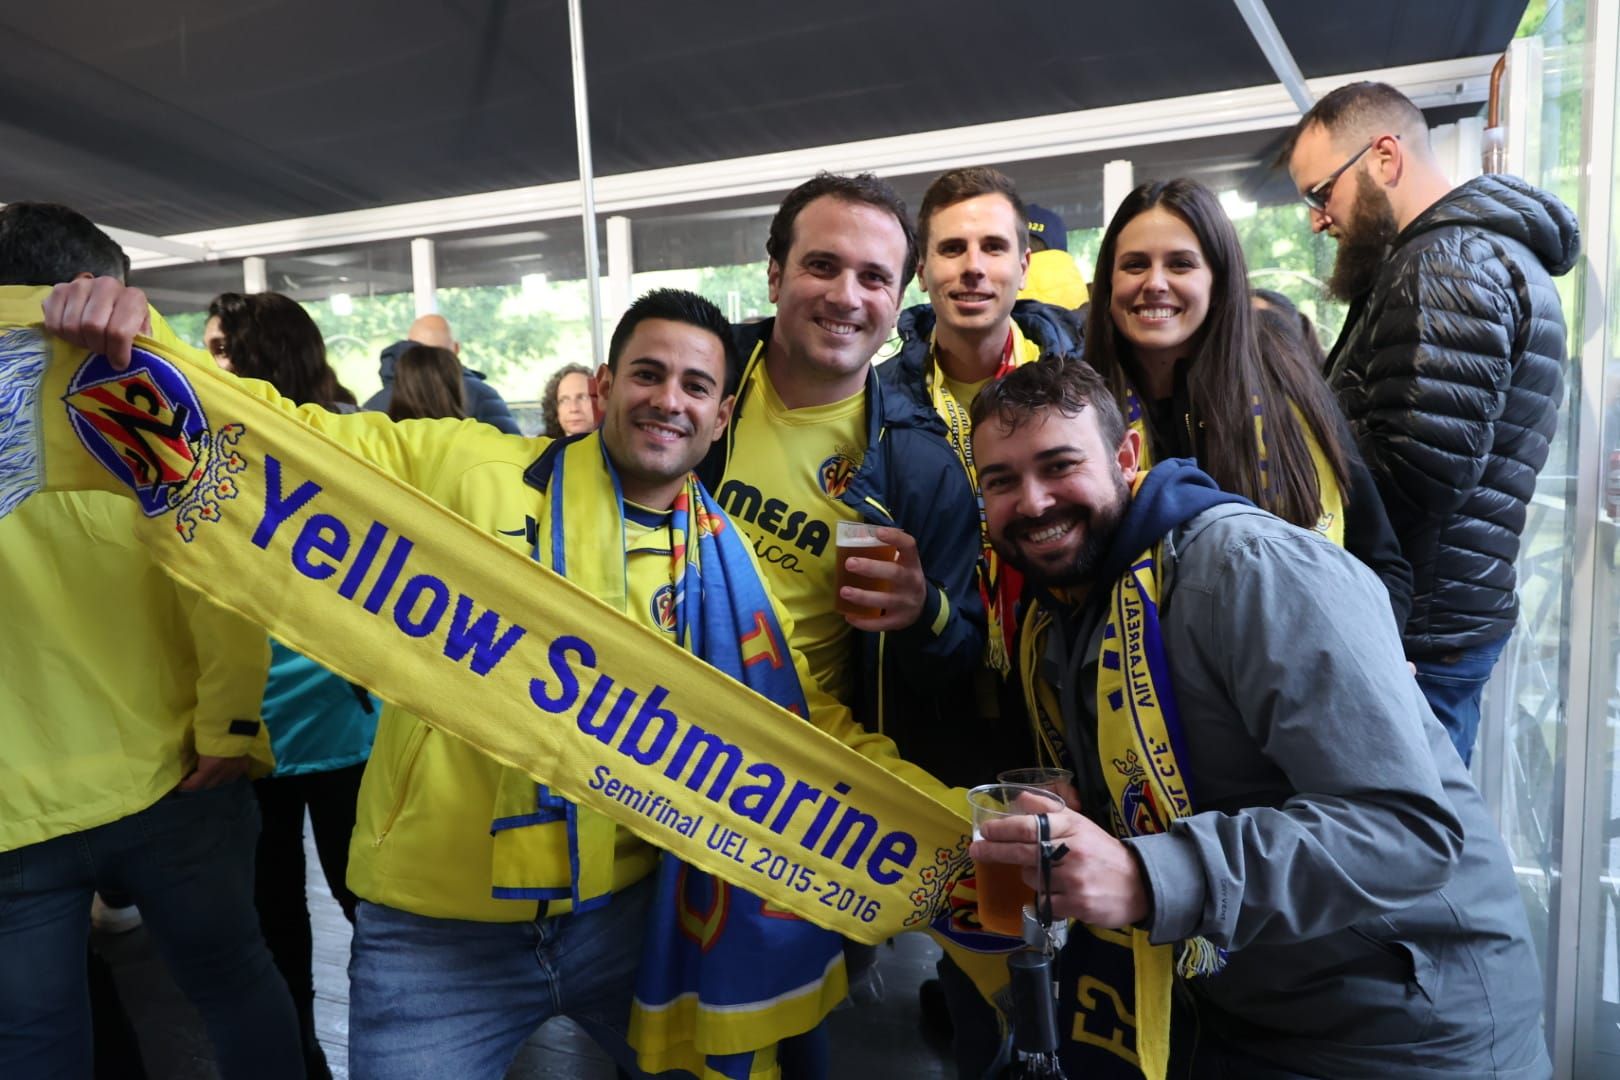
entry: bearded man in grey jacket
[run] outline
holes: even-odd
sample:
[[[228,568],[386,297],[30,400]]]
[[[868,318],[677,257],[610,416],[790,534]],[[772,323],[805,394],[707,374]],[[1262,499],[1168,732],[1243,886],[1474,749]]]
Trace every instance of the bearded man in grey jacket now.
[[[1045,743],[1076,775],[1079,808],[1047,815],[1045,844],[1033,814],[985,824],[973,859],[1017,864],[1058,916],[1080,920],[1060,960],[1063,1053],[1072,1075],[1110,1076],[1152,1044],[1152,1001],[1132,1001],[1154,963],[1174,986],[1172,1076],[1269,1078],[1363,1076],[1540,1078],[1552,1075],[1541,1030],[1541,981],[1508,854],[1459,758],[1410,674],[1377,577],[1332,543],[1221,491],[1189,461],[1174,459],[1138,471],[1139,445],[1101,379],[1082,362],[1053,357],[1022,368],[980,394],[973,408],[974,443],[990,536],[1003,557],[1023,571],[1038,597],[1021,654],[1029,696]]]

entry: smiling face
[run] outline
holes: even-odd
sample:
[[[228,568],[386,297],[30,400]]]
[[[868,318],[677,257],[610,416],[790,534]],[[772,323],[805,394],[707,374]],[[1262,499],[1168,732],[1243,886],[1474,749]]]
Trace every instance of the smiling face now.
[[[1136,475],[1141,436],[1128,430],[1119,447],[1108,447],[1099,429],[1096,410],[1088,406],[1072,417],[1048,407],[1024,419],[1014,430],[995,416],[974,428],[973,439],[989,538],[999,555],[1037,585],[1062,588],[1089,584],[1129,505],[1131,483]]]
[[[668,509],[688,474],[724,432],[735,398],[722,397],[726,364],[724,348],[712,332],[682,322],[649,318],[636,325],[625,345],[614,368],[601,373],[602,435],[619,476],[625,498],[653,509]]]
[[[784,263],[769,262],[769,296],[777,309],[767,360],[773,384],[789,405],[831,402],[851,396],[862,388],[871,358],[894,327],[903,283],[901,277],[907,254],[906,235],[888,209],[825,195],[808,203],[793,221],[791,243]]]
[[[947,206],[933,213],[928,222],[928,243],[918,272],[940,326],[964,335],[975,335],[998,330],[1004,332],[1019,290],[1023,287],[1029,260],[1028,250],[1020,251],[1019,236],[1025,230],[1011,202],[1001,194],[985,194]]]
[[[1145,366],[1174,361],[1190,353],[1207,316],[1214,282],[1203,249],[1189,224],[1160,205],[1135,216],[1119,233],[1111,275],[1110,313],[1117,329],[1132,345],[1139,362]]]
[[[566,435],[580,434],[592,430],[596,424],[591,403],[591,379],[587,374],[575,372],[567,375],[558,383],[557,402],[558,423]]]

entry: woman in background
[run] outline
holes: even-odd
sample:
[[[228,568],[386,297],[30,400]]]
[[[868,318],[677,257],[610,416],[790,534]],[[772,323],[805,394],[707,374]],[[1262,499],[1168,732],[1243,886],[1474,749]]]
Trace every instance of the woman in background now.
[[[585,433],[595,429],[598,423],[593,402],[591,373],[584,365],[568,364],[559,369],[547,382],[543,395],[544,435],[554,438]]]
[[[393,391],[388,410],[391,419],[445,418],[464,419],[467,415],[464,384],[458,359],[450,350],[414,342],[401,352],[396,361]]]
[[[257,851],[255,897],[264,937],[293,997],[298,1012],[307,1075],[313,1080],[331,1076],[315,1031],[311,927],[305,892],[303,825],[306,809],[311,820],[317,854],[330,892],[352,925],[356,900],[345,884],[349,840],[354,827],[359,784],[375,733],[379,707],[369,693],[271,639],[272,659],[260,714],[270,734],[276,761],[275,773],[254,783],[263,821]],[[341,385],[326,359],[324,342],[316,324],[298,303],[278,293],[223,294],[209,310],[219,321],[219,350],[209,350],[238,375],[265,380],[294,402],[318,404],[334,412],[355,412],[354,396]]]
[[[1273,310],[1295,323],[1304,355],[1313,370],[1318,371],[1325,379],[1328,374],[1327,357],[1323,348],[1314,323],[1284,294],[1272,289],[1256,288],[1252,290],[1253,305],[1258,313]]]

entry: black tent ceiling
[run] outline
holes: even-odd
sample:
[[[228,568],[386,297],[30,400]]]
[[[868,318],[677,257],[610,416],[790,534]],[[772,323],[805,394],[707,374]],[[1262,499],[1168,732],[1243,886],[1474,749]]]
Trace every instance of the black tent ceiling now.
[[[8,6],[0,18],[9,48],[0,76],[0,200],[45,199],[70,203],[104,224],[159,235],[553,182],[577,177],[566,7],[560,0],[397,0],[350,4],[311,0],[148,0],[139,4],[94,2]],[[595,168],[605,175],[1276,82],[1234,5],[1224,0],[1161,0],[1154,4],[1045,0],[991,4],[944,0],[782,5],[735,1],[592,0],[583,6]],[[1526,0],[1271,0],[1268,8],[1306,78],[1499,52],[1510,40]]]

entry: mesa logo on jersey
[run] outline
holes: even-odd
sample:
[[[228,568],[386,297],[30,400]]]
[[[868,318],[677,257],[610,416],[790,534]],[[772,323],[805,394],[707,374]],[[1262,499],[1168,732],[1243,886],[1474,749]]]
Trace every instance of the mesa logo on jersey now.
[[[152,517],[175,511],[177,530],[189,543],[199,523],[219,519],[220,501],[235,498],[239,491],[233,476],[246,470],[246,461],[235,449],[246,430],[239,424],[230,424],[214,435],[191,385],[174,365],[151,353],[136,348],[131,366],[124,372],[115,371],[104,355],[92,355],[75,373],[63,398],[73,429],[83,445],[110,473],[131,488],[145,516]]]
[[[824,460],[818,468],[817,479],[823,491],[832,498],[842,498],[860,464],[846,453],[838,452]]]

